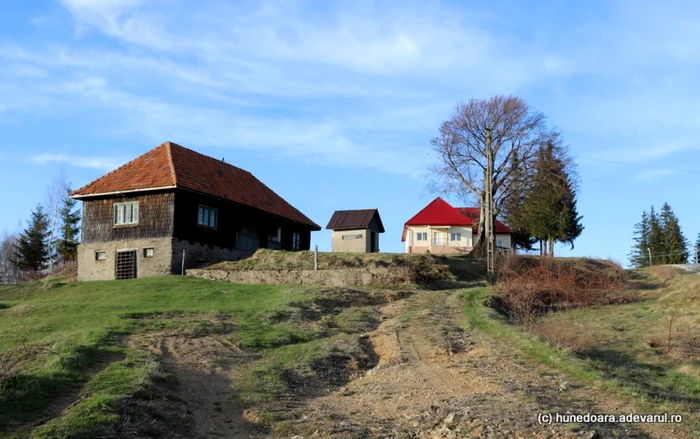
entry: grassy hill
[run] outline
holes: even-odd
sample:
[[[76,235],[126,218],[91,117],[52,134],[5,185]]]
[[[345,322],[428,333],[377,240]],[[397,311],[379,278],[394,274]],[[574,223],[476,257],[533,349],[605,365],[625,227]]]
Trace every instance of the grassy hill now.
[[[494,364],[503,364],[511,354],[519,364],[506,370],[536,371],[546,377],[554,371],[570,380],[582,395],[607,395],[623,402],[636,413],[682,413],[685,417],[678,431],[700,429],[700,337],[700,276],[658,267],[633,273],[624,303],[558,309],[526,324],[510,322],[490,300],[499,291],[463,282],[446,283],[443,291],[428,291],[420,287],[348,289],[282,285],[245,285],[175,276],[120,281],[76,283],[61,278],[0,288],[0,436],[14,438],[170,437],[175,438],[208,437],[231,426],[273,437],[292,437],[305,418],[310,432],[327,419],[307,420],[304,402],[334,392],[349,396],[364,389],[343,390],[345,385],[379,363],[384,343],[404,342],[404,349],[413,349],[413,341],[423,336],[438,349],[447,345],[450,357],[431,366],[480,375],[494,369],[480,371],[482,361],[470,360],[469,340],[505,355]],[[426,255],[322,255],[323,267],[414,264],[430,271],[442,266],[454,279],[479,273],[467,258]],[[260,252],[253,260],[221,264],[232,269],[305,268],[311,253]],[[587,260],[570,260],[582,280],[613,271],[611,264]],[[374,330],[390,320],[397,326],[385,335]],[[563,404],[558,398],[536,400],[542,407]],[[424,370],[427,357],[417,354],[416,371]],[[198,409],[192,398],[213,395]],[[490,407],[492,402],[486,397],[471,402]],[[406,361],[402,350],[389,363]],[[461,360],[452,362],[452,346],[464,346],[454,351]],[[398,378],[395,395],[404,391]],[[537,265],[535,258],[523,262]],[[415,380],[435,379],[428,375]],[[504,379],[495,373],[492,380]]]
[[[333,348],[355,357],[364,355],[354,339],[343,339],[344,335],[366,330],[372,323],[372,315],[363,313],[363,304],[387,300],[382,293],[349,293],[341,289],[315,290],[311,288],[270,285],[238,285],[177,276],[167,276],[137,280],[79,283],[56,280],[0,288],[0,433],[10,437],[96,437],[117,435],[125,416],[123,403],[126,398],[163,378],[157,359],[149,351],[127,346],[128,337],[153,332],[169,332],[195,338],[211,334],[223,334],[237,347],[266,353],[263,360],[248,362],[250,393],[243,395],[255,399],[261,396],[254,381],[264,379],[268,388],[262,397],[274,399],[274,387],[281,388],[280,365],[287,363],[309,364],[314,358],[327,356]],[[352,304],[352,312],[343,313]],[[170,428],[165,421],[163,431]]]

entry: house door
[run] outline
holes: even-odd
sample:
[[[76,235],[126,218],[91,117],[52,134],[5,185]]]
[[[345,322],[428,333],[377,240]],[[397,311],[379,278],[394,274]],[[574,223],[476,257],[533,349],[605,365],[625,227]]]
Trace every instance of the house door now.
[[[371,238],[370,247],[370,252],[378,252],[378,235],[376,231],[371,231],[370,234],[370,240]]]
[[[119,280],[126,279],[132,279],[137,277],[136,264],[136,250],[124,250],[122,251],[117,251],[116,255],[115,272],[115,279]]]

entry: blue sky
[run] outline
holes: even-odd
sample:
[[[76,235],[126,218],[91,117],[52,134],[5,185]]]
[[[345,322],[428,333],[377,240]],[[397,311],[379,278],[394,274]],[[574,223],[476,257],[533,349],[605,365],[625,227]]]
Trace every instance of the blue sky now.
[[[549,125],[561,130],[577,161],[580,175],[579,206],[585,228],[574,249],[558,248],[560,255],[597,256],[624,262],[632,242],[632,229],[644,210],[669,202],[679,217],[684,233],[694,241],[700,229],[700,192],[693,183],[700,175],[700,44],[700,2],[590,1],[486,1],[326,1],[120,0],[38,0],[3,4],[0,26],[0,230],[16,230],[36,204],[46,199],[47,185],[62,172],[77,188],[168,139],[249,170],[323,227],[335,209],[379,207],[387,231],[380,240],[381,251],[401,251],[401,225],[431,200],[423,175],[433,159],[429,142],[458,101],[501,94],[517,95],[547,116]],[[323,250],[330,250],[330,231],[315,232],[311,240]]]

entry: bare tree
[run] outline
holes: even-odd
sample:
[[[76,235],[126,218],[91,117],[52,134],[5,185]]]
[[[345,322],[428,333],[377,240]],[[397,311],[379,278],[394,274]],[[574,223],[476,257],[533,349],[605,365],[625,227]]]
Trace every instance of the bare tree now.
[[[57,230],[60,226],[59,221],[60,209],[68,195],[70,185],[66,180],[62,171],[59,175],[54,178],[48,187],[46,204],[47,208],[47,214],[49,217],[49,235],[48,239],[50,256],[49,261],[49,271],[53,272],[54,266],[54,262],[56,258],[56,242]]]
[[[429,187],[433,192],[456,194],[465,199],[472,198],[478,202],[481,209],[474,248],[483,251],[485,242],[486,206],[491,205],[493,214],[491,221],[502,214],[508,200],[522,188],[533,169],[533,165],[540,147],[548,142],[558,141],[559,133],[547,128],[544,115],[531,109],[522,99],[511,96],[496,96],[485,100],[473,99],[457,105],[451,118],[441,124],[438,136],[431,142],[440,162],[428,169],[431,180]],[[491,200],[486,199],[489,192]]]
[[[18,240],[18,235],[5,231],[0,241],[0,284],[14,284],[21,280],[21,274],[15,263],[15,250]]]

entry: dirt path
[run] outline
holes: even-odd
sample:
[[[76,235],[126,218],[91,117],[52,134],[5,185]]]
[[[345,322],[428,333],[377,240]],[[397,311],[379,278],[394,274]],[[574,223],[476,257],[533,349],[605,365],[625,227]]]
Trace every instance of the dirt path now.
[[[381,307],[382,319],[376,330],[364,336],[378,358],[377,365],[341,388],[315,398],[296,396],[287,435],[265,433],[254,413],[255,407],[248,411],[238,398],[235,379],[237,367],[247,360],[249,355],[230,343],[225,335],[212,335],[194,338],[176,334],[150,334],[131,337],[130,345],[149,349],[161,357],[163,368],[176,378],[175,393],[181,402],[174,406],[183,411],[182,417],[192,420],[191,433],[173,437],[266,438],[323,438],[346,439],[375,438],[527,438],[539,439],[586,438],[691,439],[668,426],[659,424],[565,424],[539,425],[537,413],[550,412],[583,414],[590,413],[634,413],[633,409],[598,391],[567,382],[561,374],[518,358],[517,353],[482,333],[470,331],[459,300],[453,292],[421,291],[407,298],[392,302]]]
[[[212,438],[216,437],[236,439],[249,439],[259,428],[254,419],[247,418],[245,408],[238,399],[233,380],[233,375],[231,365],[245,358],[245,353],[231,343],[223,336],[208,336],[195,338],[178,335],[148,334],[131,338],[130,345],[149,349],[154,353],[160,356],[163,369],[175,378],[174,390],[180,402],[179,406],[183,412],[182,416],[192,421],[191,431],[185,432],[186,438],[192,432],[198,438]]]
[[[384,321],[369,337],[380,360],[376,367],[338,391],[308,402],[305,420],[311,437],[355,438],[368,437],[460,438],[465,437],[496,438],[506,437],[523,438],[685,438],[666,426],[645,426],[642,431],[639,424],[585,425],[564,424],[547,426],[538,424],[537,413],[553,411],[564,413],[628,413],[632,410],[600,393],[566,382],[560,374],[540,368],[536,368],[517,358],[515,354],[482,334],[464,332],[465,319],[454,296],[438,292],[422,292],[409,299],[389,304],[383,308]]]

